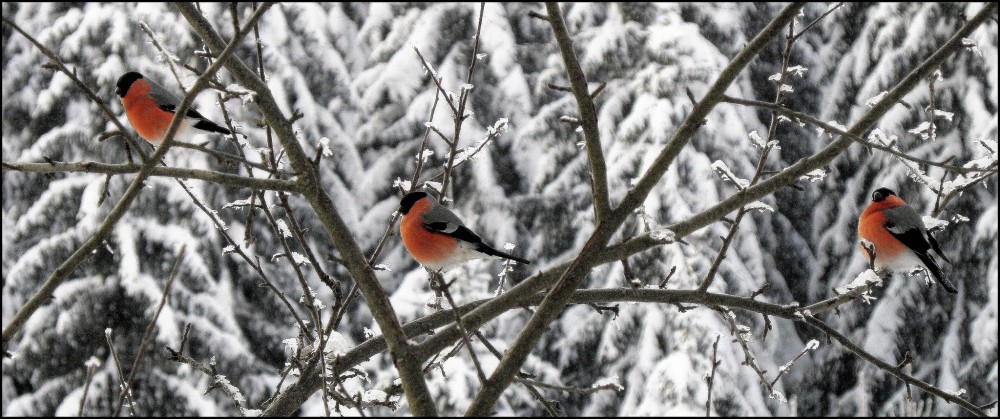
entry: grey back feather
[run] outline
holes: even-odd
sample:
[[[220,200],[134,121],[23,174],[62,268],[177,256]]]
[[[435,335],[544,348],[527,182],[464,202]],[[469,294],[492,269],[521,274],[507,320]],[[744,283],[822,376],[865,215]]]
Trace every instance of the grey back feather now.
[[[175,107],[179,106],[181,99],[163,87],[149,79],[145,78],[150,87],[149,94],[159,106],[168,105]]]
[[[926,239],[927,232],[921,216],[910,206],[905,205],[899,207],[888,209],[883,211],[886,221],[889,230],[896,234],[901,234],[912,229],[918,229]]]
[[[464,226],[463,222],[451,211],[442,205],[438,203],[436,199],[428,195],[427,199],[431,201],[432,205],[431,209],[427,211],[422,215],[421,220],[425,225],[433,223],[446,223],[447,227],[440,231],[447,233],[451,233]]]

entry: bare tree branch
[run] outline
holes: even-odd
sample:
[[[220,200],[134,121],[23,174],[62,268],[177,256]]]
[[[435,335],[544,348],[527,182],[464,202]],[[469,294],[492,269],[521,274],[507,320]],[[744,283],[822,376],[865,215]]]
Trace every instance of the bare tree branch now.
[[[90,238],[52,273],[42,286],[14,316],[10,322],[3,329],[3,350],[6,351],[10,342],[32,314],[40,308],[52,295],[57,287],[82,263],[85,258],[105,240],[142,189],[145,181],[151,174],[156,165],[167,152],[174,141],[174,136],[183,117],[190,108],[197,94],[207,86],[207,81],[227,60],[239,42],[247,33],[249,28],[245,28],[229,44],[219,48],[218,61],[207,69],[196,81],[177,108],[175,115],[165,134],[164,139],[149,160],[145,162],[124,194]],[[265,4],[250,18],[250,23],[255,22],[272,4]]]
[[[610,205],[606,166],[598,128],[598,118],[597,111],[582,68],[576,56],[568,31],[558,4],[554,2],[546,2],[546,8],[549,22],[563,58],[580,114],[580,120],[583,130],[589,164],[595,214],[595,223],[603,219],[610,211]]]
[[[234,187],[240,187],[261,190],[269,190],[289,192],[298,192],[298,184],[292,180],[254,178],[220,172],[205,170],[159,166],[151,168],[150,176],[166,177],[181,179],[197,179]],[[56,173],[60,172],[73,173],[118,174],[129,174],[139,172],[143,166],[136,164],[113,164],[93,162],[9,163],[5,161],[2,165],[5,170],[39,173]]]
[[[706,115],[721,99],[722,93],[735,79],[740,72],[795,15],[804,4],[791,4],[783,10],[730,62],[710,89],[706,98],[695,107],[648,170],[630,191],[619,206],[599,221],[594,233],[584,246],[579,255],[565,272],[525,326],[487,383],[478,393],[466,413],[470,415],[487,416],[498,398],[510,383],[514,375],[527,358],[532,349],[573,294],[590,269],[586,263],[597,251],[605,246],[627,217],[641,204],[683,147],[688,143]],[[554,19],[550,11],[549,20]]]
[[[401,328],[390,301],[382,289],[372,269],[358,247],[347,226],[330,197],[325,193],[321,185],[318,172],[298,142],[292,130],[291,121],[283,115],[268,87],[255,72],[239,59],[226,60],[227,68],[238,82],[256,93],[256,102],[281,143],[293,168],[300,176],[298,180],[303,194],[309,202],[343,260],[345,266],[355,280],[368,303],[370,309],[386,338],[391,356],[400,376],[412,412],[417,415],[436,415],[436,408],[431,397],[418,362],[413,362],[410,355],[413,350]],[[189,3],[174,4],[212,51],[218,51],[225,43],[208,21]]]

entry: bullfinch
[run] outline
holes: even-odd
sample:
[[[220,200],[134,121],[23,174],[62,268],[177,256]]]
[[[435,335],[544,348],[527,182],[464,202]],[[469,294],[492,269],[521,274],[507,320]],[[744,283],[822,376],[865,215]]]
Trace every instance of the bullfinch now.
[[[153,81],[146,79],[139,72],[128,72],[118,79],[116,92],[122,102],[127,118],[140,137],[155,145],[161,142],[174,116],[181,99]],[[195,134],[211,132],[225,134],[232,133],[226,128],[222,127],[207,119],[194,109],[189,109],[177,130],[175,138],[180,139],[189,137]]]
[[[457,216],[424,191],[411,192],[403,197],[400,204],[402,216],[400,232],[404,246],[415,260],[428,269],[438,271],[474,259],[494,256],[527,264],[529,261],[495,249],[484,243],[478,235],[465,226]]]
[[[869,244],[874,247],[875,260],[874,265],[879,269],[907,271],[917,267],[924,267],[939,284],[948,292],[957,293],[955,287],[942,273],[940,268],[930,254],[931,249],[947,261],[937,242],[928,232],[919,214],[888,188],[879,188],[873,192],[871,202],[860,216],[858,227],[858,233],[861,249],[866,259],[870,260],[870,256],[863,246]]]

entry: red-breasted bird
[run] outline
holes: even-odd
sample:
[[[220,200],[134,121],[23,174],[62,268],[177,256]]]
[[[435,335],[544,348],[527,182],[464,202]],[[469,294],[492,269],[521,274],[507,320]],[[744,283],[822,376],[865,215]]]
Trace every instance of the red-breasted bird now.
[[[457,216],[425,192],[418,191],[407,194],[400,202],[402,217],[400,232],[404,246],[414,259],[426,268],[437,271],[474,259],[493,256],[512,260],[529,265],[529,261],[495,249],[484,243],[480,237],[465,226]]]
[[[865,249],[866,242],[874,247],[876,269],[907,271],[917,267],[924,267],[939,284],[948,292],[957,293],[955,287],[942,273],[940,268],[930,254],[931,249],[950,263],[941,250],[937,242],[928,232],[919,214],[888,188],[879,188],[872,193],[872,201],[860,216],[858,225],[859,245],[866,259],[870,260],[870,256]]]
[[[181,99],[153,81],[146,79],[138,72],[128,72],[118,79],[116,92],[122,102],[127,118],[140,137],[155,145],[162,141],[180,103]],[[198,133],[213,132],[227,135],[231,133],[228,129],[220,126],[209,120],[193,109],[189,109],[177,130],[174,138],[181,140]]]

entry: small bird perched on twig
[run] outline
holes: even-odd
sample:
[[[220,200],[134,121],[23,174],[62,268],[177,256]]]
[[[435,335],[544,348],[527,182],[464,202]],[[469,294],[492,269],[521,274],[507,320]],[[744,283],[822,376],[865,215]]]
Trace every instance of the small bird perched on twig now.
[[[427,269],[437,271],[451,267],[473,259],[488,257],[498,257],[528,264],[528,260],[497,250],[484,243],[480,237],[465,226],[457,216],[425,192],[417,191],[408,194],[402,198],[400,205],[403,216],[400,225],[400,232],[404,246],[413,258]]]
[[[127,118],[140,137],[157,146],[162,140],[175,114],[176,108],[180,105],[181,99],[153,81],[146,79],[139,72],[128,72],[118,79],[116,92],[123,105]],[[231,131],[209,120],[193,109],[189,109],[173,137],[179,140],[185,139],[200,132],[205,133],[213,132],[229,135]]]
[[[870,264],[871,255],[864,247],[869,245],[875,256],[874,264],[877,269],[884,269],[889,271],[908,270],[919,267],[926,269],[935,280],[948,292],[957,293],[955,286],[943,275],[940,268],[930,254],[931,249],[950,263],[941,250],[937,242],[928,232],[920,215],[889,188],[879,188],[873,192],[871,201],[860,217],[858,225],[859,244]]]

